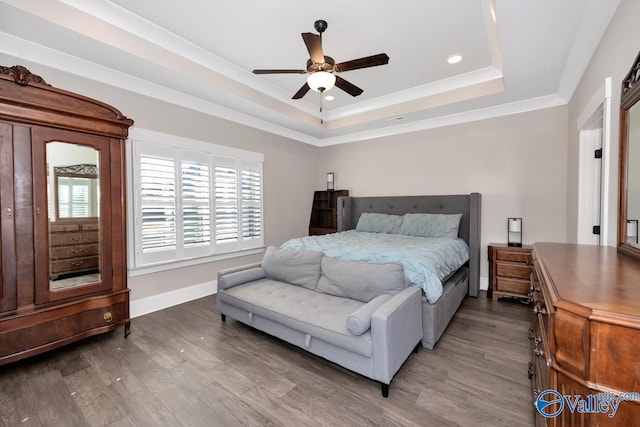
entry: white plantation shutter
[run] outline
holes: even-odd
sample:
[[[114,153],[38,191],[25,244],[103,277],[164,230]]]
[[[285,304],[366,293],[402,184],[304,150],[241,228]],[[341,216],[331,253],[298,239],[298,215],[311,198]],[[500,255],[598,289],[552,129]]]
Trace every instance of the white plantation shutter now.
[[[240,218],[241,222],[242,238],[240,245],[241,249],[246,249],[254,247],[262,246],[262,166],[261,162],[245,161],[240,161],[241,201],[241,214]]]
[[[68,177],[58,177],[58,218],[81,217],[95,216],[95,213],[90,212],[91,194],[91,180],[86,178]]]
[[[210,253],[211,237],[211,197],[210,164],[209,157],[205,153],[183,152],[181,158],[182,221],[184,252],[189,257],[200,255],[206,255]]]
[[[262,155],[198,142],[162,145],[136,140],[133,145],[133,160],[135,226],[133,230],[135,245],[134,264],[139,267],[263,247],[263,200]],[[247,153],[247,157],[243,159],[234,155]],[[227,152],[232,155],[219,155],[216,151]]]
[[[226,249],[230,250],[237,249],[238,245],[238,232],[239,228],[238,213],[238,173],[235,159],[216,156],[214,160],[215,225],[215,245],[218,253]]]
[[[175,151],[165,147],[153,147],[150,143],[139,147],[141,152],[138,157],[138,199],[139,205],[137,223],[139,230],[139,236],[137,248],[137,255],[142,264],[178,259],[177,195]]]

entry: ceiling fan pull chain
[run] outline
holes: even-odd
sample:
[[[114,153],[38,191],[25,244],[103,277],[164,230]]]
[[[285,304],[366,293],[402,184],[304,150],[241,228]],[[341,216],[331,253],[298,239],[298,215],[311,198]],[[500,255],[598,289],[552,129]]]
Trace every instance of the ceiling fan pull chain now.
[[[320,122],[322,126],[324,124],[323,117],[323,91],[321,91],[319,92],[320,96]]]

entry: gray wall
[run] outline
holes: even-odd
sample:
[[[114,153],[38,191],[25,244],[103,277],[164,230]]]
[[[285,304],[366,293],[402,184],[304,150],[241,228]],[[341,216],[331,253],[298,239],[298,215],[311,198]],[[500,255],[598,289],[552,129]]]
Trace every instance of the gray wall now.
[[[610,162],[611,168],[609,176],[610,184],[608,188],[610,195],[608,202],[609,223],[605,224],[611,237],[609,244],[615,245],[617,233],[619,150],[619,133],[620,116],[619,112],[621,84],[622,80],[629,70],[640,49],[640,33],[637,29],[640,12],[640,2],[636,0],[622,0],[588,66],[569,104],[568,140],[567,189],[568,198],[567,205],[568,241],[573,242],[577,241],[578,193],[578,155],[579,151],[578,119],[588,106],[590,101],[603,85],[605,78],[612,77],[611,118],[611,153],[604,153],[606,161]]]
[[[316,186],[318,148],[204,114],[72,75],[40,65],[0,55],[0,64],[7,65],[21,64],[27,67],[34,73],[40,75],[52,86],[79,93],[100,100],[117,108],[125,115],[135,120],[134,126],[147,129],[232,147],[264,153],[264,212],[266,245],[278,245],[290,238],[307,234],[312,196]],[[131,299],[135,300],[194,285],[214,281],[219,269],[259,260],[260,256],[256,255],[172,270],[130,278]]]
[[[538,241],[565,241],[566,232],[567,108],[563,106],[463,124],[325,148],[321,153],[318,177],[318,187],[324,184],[328,170],[336,172],[336,189],[349,189],[353,196],[450,194],[482,192],[482,284],[486,287],[487,273],[487,244],[491,242],[506,242],[507,217],[523,217],[523,243],[528,244]]]

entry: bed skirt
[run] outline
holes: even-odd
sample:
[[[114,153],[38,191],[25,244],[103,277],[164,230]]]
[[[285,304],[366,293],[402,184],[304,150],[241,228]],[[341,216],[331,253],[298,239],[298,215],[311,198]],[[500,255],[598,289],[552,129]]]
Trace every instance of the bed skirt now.
[[[464,266],[454,273],[444,285],[442,295],[435,304],[430,304],[423,295],[423,334],[422,346],[428,349],[432,349],[444,332],[447,326],[467,294],[469,287],[469,278],[468,267]]]

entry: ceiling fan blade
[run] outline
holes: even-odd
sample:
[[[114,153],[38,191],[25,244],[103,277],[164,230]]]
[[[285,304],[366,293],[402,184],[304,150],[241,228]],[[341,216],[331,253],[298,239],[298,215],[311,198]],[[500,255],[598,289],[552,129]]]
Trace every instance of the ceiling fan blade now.
[[[300,99],[306,95],[306,94],[310,89],[309,85],[306,82],[296,93],[292,98],[293,99]]]
[[[308,72],[305,70],[280,69],[279,69],[257,69],[252,71],[255,74],[304,74]]]
[[[380,54],[374,55],[353,60],[343,62],[335,65],[334,69],[338,72],[348,71],[358,69],[388,64],[389,58],[385,52]]]
[[[312,33],[302,33],[302,37],[304,41],[311,58],[312,62],[319,64],[325,63],[323,54],[321,37],[319,35]]]
[[[339,76],[335,75],[336,79],[335,86],[336,86],[354,97],[359,95],[363,93],[363,89],[360,88],[347,81]]]

